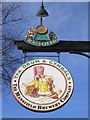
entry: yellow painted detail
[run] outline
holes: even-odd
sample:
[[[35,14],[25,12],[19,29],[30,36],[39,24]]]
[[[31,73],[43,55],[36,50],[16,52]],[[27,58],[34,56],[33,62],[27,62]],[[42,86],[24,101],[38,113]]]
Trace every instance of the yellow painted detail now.
[[[25,89],[25,96],[27,93],[27,89]]]
[[[40,91],[40,92],[44,92],[44,88],[43,81],[39,81]]]
[[[35,88],[38,88],[39,86],[39,82],[35,81]]]
[[[35,80],[31,81],[33,82],[28,83],[27,87],[28,86],[33,86],[35,84]]]

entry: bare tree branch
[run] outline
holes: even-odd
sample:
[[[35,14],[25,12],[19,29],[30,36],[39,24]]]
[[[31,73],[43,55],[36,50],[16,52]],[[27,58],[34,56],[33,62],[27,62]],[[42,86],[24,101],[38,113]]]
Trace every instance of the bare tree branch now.
[[[12,20],[9,20],[3,23],[6,24],[10,22],[15,22],[23,20],[21,19],[16,19]]]
[[[14,6],[16,5],[13,3],[10,8],[9,7],[6,13],[6,14],[2,20],[2,24],[0,25],[2,25],[6,24],[6,20],[11,13],[17,9],[21,7],[21,5]],[[2,14],[4,12],[5,13],[4,9],[3,11],[2,9]]]
[[[14,72],[17,67],[16,68],[17,64],[20,64],[21,60],[18,60],[18,62],[15,60],[19,57],[16,55],[17,56],[16,58],[13,56],[11,55],[14,55],[15,46],[13,41],[19,38],[21,34],[24,31],[18,31],[20,32],[16,31],[14,32],[12,31],[12,27],[10,27],[10,25],[12,26],[13,23],[15,27],[17,26],[18,28],[18,24],[16,23],[20,23],[23,19],[23,16],[19,13],[17,16],[17,11],[20,10],[21,5],[16,3],[8,3],[4,5],[3,6],[2,14],[3,13],[2,25],[3,29],[2,33],[3,31],[2,36],[2,50],[0,50],[0,54],[4,55],[2,57],[2,69],[3,71],[2,76],[2,80],[9,82],[10,85],[10,81]],[[16,52],[15,54],[17,54]]]

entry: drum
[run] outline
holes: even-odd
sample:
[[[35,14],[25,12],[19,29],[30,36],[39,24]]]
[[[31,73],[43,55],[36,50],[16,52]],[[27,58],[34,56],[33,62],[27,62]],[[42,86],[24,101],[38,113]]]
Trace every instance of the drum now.
[[[40,66],[36,66],[35,68],[34,66],[34,79],[36,75],[40,76],[44,76],[44,67]]]

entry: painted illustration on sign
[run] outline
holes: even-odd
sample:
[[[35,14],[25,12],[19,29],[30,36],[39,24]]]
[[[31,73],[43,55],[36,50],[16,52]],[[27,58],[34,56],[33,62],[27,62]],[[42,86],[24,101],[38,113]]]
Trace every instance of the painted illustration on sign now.
[[[59,42],[59,40],[57,40],[57,37],[55,33],[51,31],[50,32],[48,36],[48,31],[47,27],[43,25],[39,25],[35,30],[35,32],[33,27],[29,30],[27,35],[24,37],[26,38],[25,41],[26,43],[36,46],[41,46],[45,47],[46,46],[50,46],[55,44]]]
[[[60,95],[62,92],[62,90],[56,87],[54,83],[54,77],[49,75],[44,75],[44,67],[42,66],[38,66],[34,67],[34,77],[32,81],[27,84],[26,83],[22,83],[22,87],[25,86],[25,95],[29,96],[33,98],[41,98],[37,100],[39,100],[39,102],[43,102],[53,99],[58,99]]]

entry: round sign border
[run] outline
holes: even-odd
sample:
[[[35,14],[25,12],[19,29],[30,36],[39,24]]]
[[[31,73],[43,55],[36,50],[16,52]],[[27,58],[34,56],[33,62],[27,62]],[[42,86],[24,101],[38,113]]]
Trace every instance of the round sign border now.
[[[48,59],[44,58],[46,59],[41,58],[39,59],[34,59],[27,62],[23,64],[17,69],[13,75],[11,82],[11,87],[14,98],[18,101],[17,102],[25,108],[32,111],[37,112],[44,112],[42,113],[46,112],[50,112],[58,109],[65,105],[69,100],[71,97],[73,93],[74,89],[74,83],[73,78],[68,69],[61,64],[53,60]],[[13,90],[12,82],[15,75],[18,70],[25,64],[29,62],[34,61],[35,60],[46,60],[58,63],[59,64],[67,70],[70,75],[72,83],[72,88],[70,96],[69,96],[67,100],[66,98],[66,101],[61,105],[53,109],[47,110],[46,111],[40,110],[35,110],[32,108],[25,106],[23,103],[22,104],[16,96]],[[19,76],[20,79],[20,76],[24,70],[23,70]],[[41,64],[43,64],[42,62]],[[36,65],[36,64],[35,63],[35,65]],[[31,66],[31,65],[30,64],[30,66]],[[52,66],[53,66],[53,65],[52,64]],[[59,69],[59,68],[58,67],[58,69]],[[64,73],[63,72],[63,74],[64,74]],[[68,86],[68,85],[67,84],[67,86]],[[59,98],[59,100],[60,100],[60,99]],[[57,99],[57,101],[58,101],[58,100]],[[55,102],[56,102],[56,101],[55,100]],[[32,103],[32,102],[31,101],[31,103]],[[42,105],[43,105],[43,104],[42,103]]]

